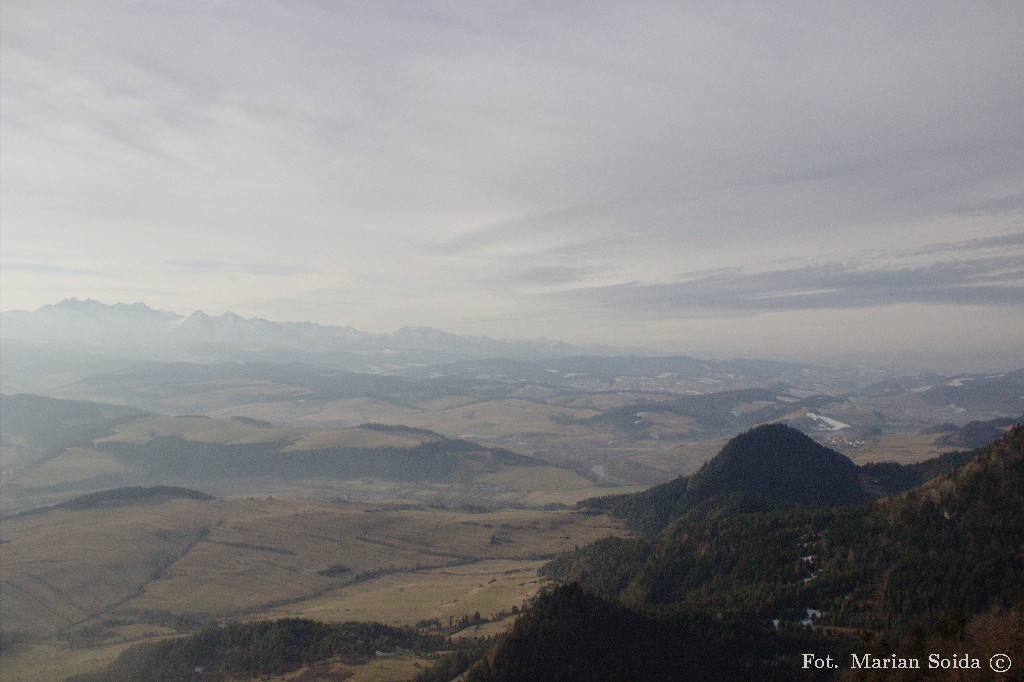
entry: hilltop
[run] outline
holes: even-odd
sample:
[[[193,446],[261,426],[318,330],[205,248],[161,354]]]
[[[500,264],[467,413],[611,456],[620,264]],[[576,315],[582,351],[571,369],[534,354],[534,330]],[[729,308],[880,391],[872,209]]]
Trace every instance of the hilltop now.
[[[733,507],[738,510],[763,511],[773,506],[790,505],[835,506],[854,502],[867,497],[859,481],[858,469],[849,458],[822,446],[798,430],[781,424],[766,424],[750,430],[733,438],[691,477],[683,476],[640,493],[586,501],[579,506],[611,511],[615,515],[626,519],[634,527],[649,533],[658,531],[673,519],[709,507]]]
[[[1024,580],[1024,563],[1018,551],[1024,541],[1024,428],[1017,426],[997,443],[978,452],[964,465],[908,491],[869,502],[830,508],[813,507],[676,520],[652,538],[603,540],[552,562],[545,569],[546,576],[562,584],[578,583],[594,599],[602,598],[642,613],[656,614],[664,628],[670,614],[718,614],[726,619],[769,624],[754,635],[753,651],[776,652],[758,662],[759,670],[781,665],[771,678],[799,677],[798,657],[784,657],[786,632],[803,621],[834,636],[817,638],[812,650],[837,652],[855,650],[907,655],[928,636],[952,651],[978,627],[998,627],[1018,651],[1024,642],[1020,585]],[[566,671],[580,664],[572,648],[548,653],[549,671]],[[518,648],[520,656],[529,656],[536,646],[511,633],[495,650]],[[504,680],[516,677],[488,671],[482,662],[475,680]],[[975,640],[978,656],[993,644]],[[615,650],[630,656],[624,644]],[[864,633],[860,639],[846,638],[853,633]],[[939,548],[958,548],[955,554]]]
[[[783,424],[764,424],[734,437],[692,476],[682,476],[639,493],[586,500],[578,504],[579,508],[607,511],[627,521],[633,528],[649,534],[657,533],[675,519],[700,517],[709,514],[762,512],[789,506],[832,507],[851,504],[874,496],[906,490],[951,470],[974,456],[969,452],[952,452],[918,463],[907,465],[891,462],[856,465],[847,457],[818,443],[802,432]]]
[[[53,510],[62,510],[75,511],[136,505],[158,505],[171,500],[210,500],[215,499],[210,495],[193,489],[170,486],[129,486],[125,487],[89,493],[49,507],[42,507],[23,512],[20,516],[43,513]]]

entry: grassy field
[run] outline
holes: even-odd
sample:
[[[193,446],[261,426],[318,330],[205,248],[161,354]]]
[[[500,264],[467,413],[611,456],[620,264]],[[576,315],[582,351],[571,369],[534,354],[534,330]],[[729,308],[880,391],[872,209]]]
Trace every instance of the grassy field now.
[[[12,653],[0,655],[0,678],[7,682],[58,682],[74,674],[99,670],[109,664],[124,650],[144,639],[119,641],[105,645],[77,647],[60,640],[52,640],[34,643],[20,647]]]
[[[111,442],[144,444],[156,437],[175,436],[189,441],[230,445],[266,443],[294,441],[282,451],[288,452],[337,448],[409,448],[420,444],[423,439],[360,428],[325,430],[296,427],[263,426],[236,419],[153,416],[120,426],[116,435],[97,439],[96,444]]]
[[[411,448],[420,444],[421,439],[368,429],[352,428],[341,430],[325,430],[306,434],[281,451],[290,452],[314,450],[333,448]]]
[[[219,419],[199,417],[146,416],[118,426],[116,433],[95,439],[91,448],[86,445],[71,447],[40,465],[17,472],[4,482],[0,507],[5,514],[66,500],[75,495],[117,486],[146,482],[195,487],[223,496],[246,495],[403,501],[541,506],[554,503],[572,504],[581,499],[610,492],[571,470],[554,466],[498,465],[497,470],[484,470],[457,483],[443,480],[386,480],[321,474],[300,468],[313,457],[329,468],[327,451],[336,450],[339,463],[349,456],[358,458],[375,449],[407,450],[433,439],[429,436],[356,427],[326,429],[310,426],[270,426],[241,419]],[[203,446],[245,449],[249,445],[262,452],[276,451],[287,469],[288,457],[293,457],[301,474],[287,475],[189,478],[187,469],[167,475],[152,453],[164,447],[174,456],[182,441]],[[523,401],[512,401],[513,420],[527,414],[553,428],[558,425],[530,411],[539,406]],[[115,448],[149,448],[148,459],[128,460],[109,452]],[[472,458],[468,454],[451,454],[453,460]],[[496,404],[488,404],[489,412],[500,412]],[[481,461],[490,457],[481,445]]]
[[[226,419],[212,419],[201,417],[180,417],[152,416],[119,426],[116,434],[108,437],[97,439],[96,443],[115,442],[143,444],[157,437],[175,436],[187,440],[205,443],[234,444],[250,444],[271,442],[300,437],[303,433],[301,429],[282,427],[264,427],[238,420]]]
[[[60,679],[75,672],[97,669],[130,643],[166,636],[209,622],[270,616],[299,615],[325,620],[379,620],[407,625],[435,617],[444,623],[478,612],[485,618],[520,605],[540,587],[536,571],[545,558],[623,530],[609,518],[562,511],[516,510],[477,513],[440,509],[336,504],[303,500],[242,499],[208,500],[172,499],[147,503],[110,505],[76,511],[54,510],[0,520],[0,577],[0,619],[7,634],[16,633],[22,644],[0,657],[0,677],[6,681]],[[398,664],[390,660],[378,662],[385,668]]]
[[[129,469],[115,459],[111,454],[87,448],[71,447],[58,457],[49,460],[18,477],[17,481],[20,486],[29,487],[38,487],[57,486],[91,479],[102,476],[127,473]]]
[[[432,429],[450,436],[461,436],[492,439],[507,438],[524,433],[555,434],[567,437],[587,435],[587,427],[566,425],[556,420],[587,418],[598,413],[594,410],[551,405],[519,399],[481,400],[465,396],[448,396],[442,399],[431,399],[415,406],[402,406],[369,398],[340,399],[321,403],[263,402],[245,407],[245,415],[265,420],[337,427],[353,426],[369,422],[380,422]],[[229,416],[226,411],[242,408],[229,408],[211,413],[219,417]]]
[[[600,497],[615,494],[624,494],[638,492],[651,487],[646,485],[632,486],[625,485],[612,487],[593,486],[566,490],[519,491],[495,495],[496,500],[514,503],[529,507],[543,507],[547,505],[562,505],[571,506],[582,500],[594,497]]]
[[[903,464],[912,464],[941,455],[955,449],[948,446],[935,445],[936,435],[902,434],[887,434],[885,435],[851,442],[839,436],[822,441],[828,446],[842,453],[859,465],[871,462],[897,462]]]
[[[102,448],[112,444],[143,445],[161,437],[176,437],[190,442],[235,447],[249,445],[278,448],[283,457],[311,452],[411,448],[422,442],[421,436],[353,427],[325,429],[312,426],[266,426],[238,419],[150,416],[120,425],[117,433],[96,440],[96,448],[73,447],[37,466],[15,473],[5,482],[0,507],[5,513],[61,501],[79,493],[147,481],[198,487],[221,496],[245,495],[382,500],[452,504],[460,503],[538,506],[575,503],[582,499],[619,492],[635,486],[654,484],[692,473],[718,452],[725,440],[678,443],[678,437],[691,426],[688,418],[651,412],[648,430],[655,435],[665,430],[665,437],[626,442],[606,427],[583,427],[571,421],[593,412],[516,400],[466,402],[451,396],[427,411],[385,405],[408,424],[461,435],[531,455],[542,450],[545,457],[565,466],[510,466],[458,484],[442,481],[412,483],[392,480],[335,477],[207,479],[196,480],[180,477],[167,480],[148,478],[146,472],[133,470]],[[860,463],[875,461],[918,462],[950,449],[934,445],[935,436],[893,434],[853,441],[838,432],[820,435],[818,439]],[[342,410],[349,421],[377,420],[392,421],[387,414],[373,413],[379,403],[359,400],[324,403],[321,411],[305,415],[313,420],[333,418],[333,409]],[[273,410],[273,404],[255,406],[256,411]],[[559,424],[558,414],[569,421]]]
[[[380,654],[364,664],[353,664],[335,660],[325,662],[302,668],[286,675],[266,678],[270,682],[331,682],[335,680],[349,682],[392,682],[396,680],[410,680],[423,669],[431,664],[432,660],[412,653]]]
[[[629,460],[662,473],[667,480],[679,475],[690,475],[694,473],[707,461],[714,458],[728,440],[722,440],[702,441],[684,444],[670,448],[629,457]]]
[[[519,607],[536,593],[540,586],[537,570],[546,562],[540,560],[503,559],[480,561],[458,566],[405,571],[343,586],[308,600],[300,601],[271,610],[266,615],[272,617],[300,617],[326,621],[343,621],[350,620],[377,621],[394,625],[411,625],[424,620],[437,619],[445,626],[451,617],[456,623],[464,616],[472,616],[476,613],[487,619]]]
[[[0,524],[0,537],[4,542],[0,560],[0,620],[5,631],[47,637],[74,627],[140,594],[146,585],[190,551],[202,538],[207,529],[220,521],[221,505],[190,500],[171,500],[159,505],[133,505],[129,511],[119,507],[77,511],[62,510],[5,519]]]

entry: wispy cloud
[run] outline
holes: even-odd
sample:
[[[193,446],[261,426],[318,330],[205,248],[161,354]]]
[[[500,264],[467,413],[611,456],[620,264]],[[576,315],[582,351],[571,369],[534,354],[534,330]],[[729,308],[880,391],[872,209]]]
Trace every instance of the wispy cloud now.
[[[555,295],[566,304],[598,306],[631,315],[677,316],[692,311],[721,311],[752,312],[863,308],[910,303],[933,305],[1020,305],[1024,298],[1024,253],[1008,256],[978,257],[920,265],[872,266],[858,263],[838,262],[770,270],[729,269],[706,273],[694,273],[676,281],[660,283],[631,282],[609,286],[576,289]],[[977,240],[989,247],[1005,240]]]
[[[214,306],[263,315],[294,309],[310,319],[380,329],[427,323],[481,334],[579,336],[612,342],[645,329],[608,319],[612,309],[640,323],[720,310],[753,313],[805,309],[809,326],[825,308],[864,311],[898,302],[1013,305],[1024,221],[1024,54],[1020,49],[1021,3],[895,5],[874,0],[780,7],[754,3],[545,4],[149,2],[4,0],[0,44],[3,73],[0,173],[3,305],[40,305],[58,287],[68,295],[136,299],[148,291],[171,292],[148,304],[180,310]]]
[[[93,275],[98,274],[96,270],[78,267],[70,267],[49,263],[14,261],[9,261],[5,259],[0,266],[5,271],[9,273],[21,273],[37,275],[66,276],[70,276]]]
[[[483,281],[491,286],[510,287],[548,287],[558,285],[574,284],[585,280],[594,274],[589,268],[565,266],[542,266],[512,269],[504,273],[487,278]]]
[[[174,261],[168,264],[181,274],[217,273],[219,275],[241,274],[250,276],[274,278],[310,274],[316,272],[313,268],[288,265],[270,262],[243,262],[204,260],[194,260],[190,261]]]

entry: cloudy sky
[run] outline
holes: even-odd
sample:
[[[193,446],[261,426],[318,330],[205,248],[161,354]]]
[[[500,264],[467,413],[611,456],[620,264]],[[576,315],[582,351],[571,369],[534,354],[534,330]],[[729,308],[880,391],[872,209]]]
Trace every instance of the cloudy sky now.
[[[790,357],[966,358],[984,365],[1024,362],[1024,2],[561,2],[557,3],[252,1],[184,2],[2,0],[0,17],[0,310],[31,309],[72,296],[111,303],[143,301],[155,308],[343,324],[372,332],[425,324],[458,333],[636,346],[696,354]]]

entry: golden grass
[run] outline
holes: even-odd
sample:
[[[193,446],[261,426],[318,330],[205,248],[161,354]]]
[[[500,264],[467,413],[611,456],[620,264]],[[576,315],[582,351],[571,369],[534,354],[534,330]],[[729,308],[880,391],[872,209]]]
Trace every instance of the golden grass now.
[[[567,490],[587,488],[592,488],[594,484],[588,479],[570,470],[551,466],[531,466],[510,468],[482,476],[477,480],[503,488],[522,491],[551,490]]]
[[[0,562],[3,584],[2,617],[6,629],[45,637],[104,615],[131,618],[143,612],[223,618],[265,610],[275,604],[298,603],[341,588],[361,574],[395,574],[449,567],[470,561],[534,561],[623,530],[608,518],[564,512],[509,510],[480,514],[430,509],[389,510],[306,501],[261,500],[171,500],[158,505],[138,504],[73,512],[58,510],[0,521],[5,546]],[[338,565],[351,569],[335,576],[317,573]]]
[[[179,559],[198,540],[202,530],[215,520],[218,513],[216,504],[185,500],[173,500],[160,505],[134,505],[130,509],[112,508],[78,511],[55,510],[33,515],[3,519],[0,528],[5,543],[0,554],[0,621],[8,632],[23,632],[38,636],[48,635],[102,613],[139,592],[154,576]]]
[[[412,448],[423,442],[417,437],[355,427],[327,430],[310,427],[261,427],[237,420],[156,416],[143,418],[122,426],[118,433],[96,440],[97,448],[72,448],[59,457],[23,473],[10,483],[3,501],[5,509],[16,510],[62,501],[72,494],[89,492],[103,486],[102,477],[134,473],[114,456],[100,449],[105,443],[144,444],[154,437],[173,436],[197,442],[234,445],[286,441],[291,443],[282,448],[283,454],[330,448]],[[477,480],[467,483],[385,481],[368,479],[341,480],[337,479],[294,481],[249,480],[234,487],[218,481],[213,489],[221,494],[247,494],[292,497],[386,499],[414,502],[466,501],[484,504],[514,504],[540,506],[553,503],[572,504],[582,499],[611,492],[570,470],[548,465],[507,467],[497,472],[485,472],[482,465],[487,456],[481,451]],[[536,406],[524,401],[503,401],[523,412],[531,412]],[[486,403],[489,414],[500,409],[498,402]],[[545,427],[554,428],[558,425],[544,417]],[[545,411],[532,413],[538,420]],[[123,480],[127,483],[138,480],[130,477]],[[62,485],[75,487],[47,489]],[[466,428],[467,424],[460,422],[456,425]],[[572,442],[579,447],[583,440]]]
[[[411,680],[424,668],[429,666],[432,662],[430,659],[409,654],[404,653],[393,656],[377,657],[365,665],[348,667],[354,674],[345,682],[393,682],[399,680]]]
[[[412,426],[422,426],[422,413],[419,409],[402,407],[385,402],[367,398],[355,398],[330,401],[324,403],[302,404],[291,402],[270,403],[258,406],[259,412],[266,419],[282,419],[309,424],[324,424],[334,426],[356,426],[363,423],[378,423],[401,424]],[[248,413],[253,414],[257,406],[252,406]]]
[[[113,661],[122,651],[136,642],[127,641],[92,647],[76,648],[59,639],[29,645],[24,649],[0,656],[0,678],[6,682],[58,682],[74,674],[98,671]]]
[[[564,436],[587,433],[587,428],[580,426],[568,426],[554,422],[551,418],[579,418],[592,416],[595,412],[548,405],[517,399],[503,399],[472,404],[419,416],[420,420],[427,421],[435,428],[444,432],[486,437],[497,437],[523,433],[538,434],[558,434]]]
[[[352,620],[381,622],[394,625],[412,625],[419,621],[436,618],[445,626],[451,617],[456,623],[464,615],[472,617],[475,612],[486,618],[521,605],[538,591],[541,583],[536,571],[546,562],[538,560],[504,559],[478,562],[460,566],[409,571],[388,575],[338,588],[316,597],[272,610],[265,615],[273,617],[301,617],[330,622],[340,622]]]
[[[694,473],[707,461],[713,458],[724,446],[727,440],[716,440],[687,443],[670,448],[650,452],[630,457],[628,459],[665,474],[666,479],[680,475],[690,475]]]
[[[514,623],[517,616],[512,616],[499,620],[491,621],[476,625],[472,625],[454,634],[453,638],[478,637],[489,637],[500,634],[511,628]]]
[[[445,396],[421,401],[417,403],[417,407],[423,410],[432,411],[438,411],[454,409],[480,402],[480,398],[462,395],[447,395]]]
[[[627,405],[635,404],[637,401],[637,395],[628,393],[609,393],[597,392],[599,393],[585,394],[564,403],[568,407],[584,410],[592,410],[594,414]]]
[[[479,612],[486,617],[519,605],[538,590],[539,555],[551,555],[623,530],[611,519],[564,512],[508,510],[482,514],[426,509],[391,510],[303,501],[260,500],[191,501],[177,500],[161,504],[66,512],[54,511],[0,522],[4,538],[13,538],[3,553],[5,627],[44,639],[3,661],[4,680],[52,679],[99,668],[111,660],[131,641],[167,636],[163,629],[131,620],[146,612],[208,616],[301,616],[327,620],[379,620],[403,625],[435,617],[444,621]],[[101,623],[110,616],[125,623],[109,628],[111,640],[76,650],[53,636],[62,629]],[[182,549],[183,532],[202,527],[210,529],[203,539]],[[398,665],[390,657],[357,673],[372,676]],[[351,573],[329,578],[316,572],[337,563],[351,567]],[[351,583],[355,574],[376,571],[381,575]]]
[[[262,427],[246,423],[238,420],[155,416],[145,418],[120,426],[116,434],[98,439],[95,443],[114,442],[140,444],[148,443],[153,437],[175,436],[187,440],[205,443],[226,444],[251,444],[273,442],[302,435],[302,430],[284,427]]]
[[[422,441],[417,438],[367,429],[355,428],[314,432],[302,437],[281,451],[290,452],[336,448],[364,448],[368,449],[383,448],[412,448],[418,446]]]
[[[14,479],[19,486],[30,487],[51,486],[83,481],[100,476],[125,473],[129,469],[119,462],[111,454],[84,448],[72,447],[56,458],[52,459]]]
[[[535,491],[507,493],[497,495],[496,499],[529,507],[541,507],[552,504],[559,504],[571,506],[582,500],[594,497],[598,497],[616,494],[627,494],[646,490],[651,487],[647,485],[630,486],[626,485],[612,487],[591,485],[591,487],[565,490]]]
[[[322,680],[326,681],[343,679],[347,682],[390,682],[410,680],[433,663],[433,659],[404,652],[391,655],[378,655],[363,664],[346,663],[336,660],[321,662],[281,676],[265,677],[258,678],[270,682],[290,682],[296,680]]]
[[[903,464],[913,464],[941,455],[956,449],[948,446],[935,446],[936,435],[902,434],[888,434],[851,443],[843,438],[841,432],[831,439],[824,440],[824,444],[842,453],[859,465],[871,462],[895,462]]]
[[[74,511],[58,510],[0,520],[2,595],[0,617],[6,631],[26,633],[31,641],[22,649],[0,657],[0,678],[11,681],[56,679],[101,668],[130,643],[166,637],[172,632],[151,620],[184,615],[214,619],[294,615],[337,621],[373,619],[404,625],[435,617],[445,622],[478,612],[485,617],[520,605],[538,590],[537,568],[550,556],[624,530],[610,518],[565,512],[506,510],[478,514],[436,509],[393,509],[309,501],[234,499],[209,501],[177,500]],[[82,628],[102,633],[92,643],[67,640]],[[316,573],[339,563],[352,569],[332,577]],[[398,665],[390,659],[358,674]],[[488,628],[505,628],[510,619]]]
[[[231,406],[238,406],[240,398],[264,400],[277,396],[282,400],[301,400],[304,391],[295,387],[267,382],[251,381],[240,379],[191,383],[187,393],[168,396],[161,385],[135,387],[126,397],[117,394],[105,396],[86,391],[80,394],[72,390],[67,391],[66,397],[131,405],[144,404],[159,412],[174,414],[201,414],[212,415],[214,410],[224,409],[226,418],[239,413],[231,410]]]
[[[593,410],[542,404],[520,399],[506,399],[486,401],[473,400],[456,396],[429,400],[412,409],[370,399],[346,399],[306,405],[290,402],[277,402],[246,406],[245,414],[262,419],[341,427],[348,427],[369,422],[399,424],[430,429],[451,436],[473,436],[481,438],[497,438],[529,433],[573,437],[581,437],[592,433],[587,427],[559,424],[551,418],[585,418],[598,413]],[[226,414],[226,409],[214,414]]]

